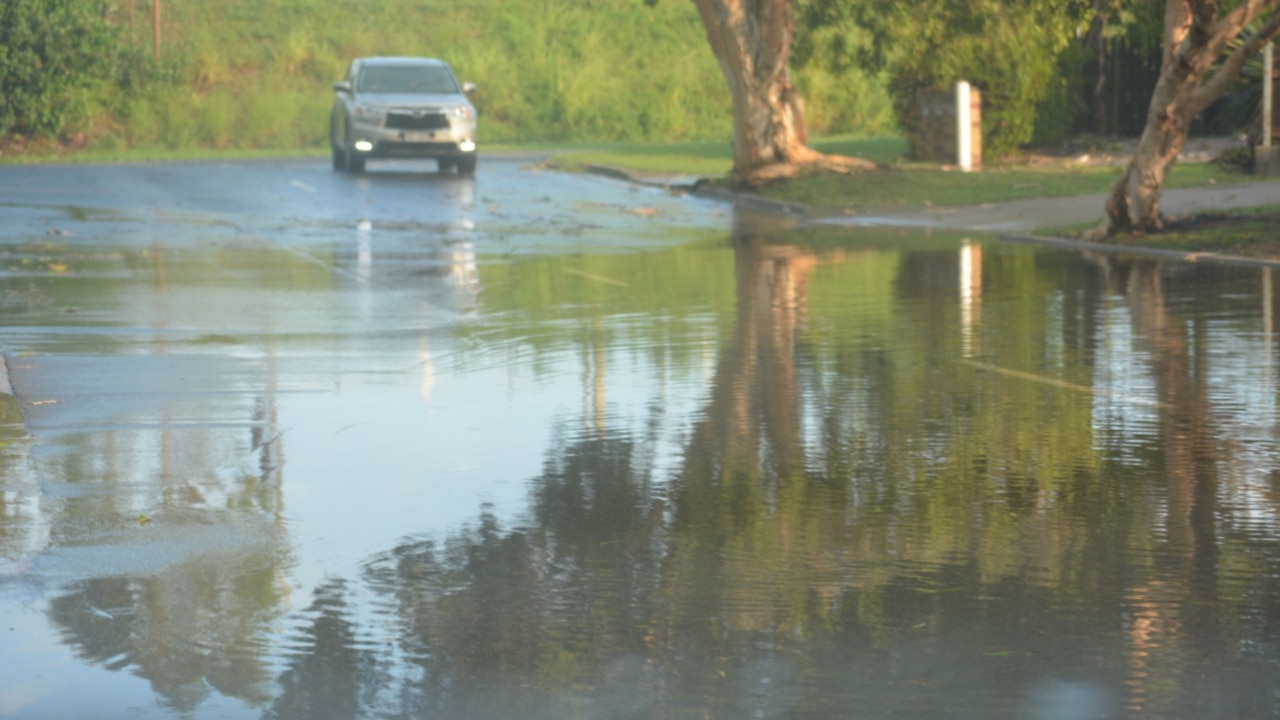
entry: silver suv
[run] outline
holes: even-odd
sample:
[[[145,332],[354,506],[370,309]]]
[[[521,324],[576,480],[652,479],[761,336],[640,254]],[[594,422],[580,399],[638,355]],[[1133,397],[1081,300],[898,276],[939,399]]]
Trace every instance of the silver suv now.
[[[330,122],[330,141],[334,169],[355,173],[363,172],[368,158],[436,158],[441,173],[456,169],[461,174],[474,174],[477,163],[476,133],[477,123],[476,110],[465,94],[476,90],[473,83],[460,83],[449,66],[439,59],[402,57],[372,57],[353,60],[345,78],[333,84],[336,95]]]

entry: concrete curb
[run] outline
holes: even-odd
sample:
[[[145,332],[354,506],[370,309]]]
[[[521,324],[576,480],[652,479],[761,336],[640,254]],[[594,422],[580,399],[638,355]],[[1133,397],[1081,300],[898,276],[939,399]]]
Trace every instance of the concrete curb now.
[[[9,377],[6,360],[3,354],[0,354],[0,394],[12,396],[14,394]]]
[[[0,353],[0,440],[10,440],[28,436],[25,417],[20,404],[13,392],[4,355]]]
[[[706,185],[695,185],[691,190],[691,194],[701,198],[722,201],[757,212],[782,215],[807,220],[813,219],[817,214],[814,208],[803,204],[775,200]]]
[[[703,177],[692,182],[674,183],[634,175],[624,170],[610,166],[594,165],[583,165],[583,171],[589,174],[623,181],[642,186],[672,190],[682,190],[696,197],[724,202],[756,212],[783,215],[790,217],[809,219],[819,215],[815,209],[803,204],[779,201],[712,186]]]

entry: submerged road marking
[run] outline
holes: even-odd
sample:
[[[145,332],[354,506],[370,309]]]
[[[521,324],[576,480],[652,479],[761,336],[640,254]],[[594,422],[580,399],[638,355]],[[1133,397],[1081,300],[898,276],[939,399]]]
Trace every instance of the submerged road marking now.
[[[296,179],[290,181],[292,185],[306,191],[311,192],[316,192],[316,188],[306,183]]]
[[[367,285],[368,280],[352,272],[339,267],[314,256],[303,250],[293,247],[286,246],[285,249],[289,252],[299,257],[312,263],[328,269],[333,272],[353,279],[362,284]]]
[[[572,269],[566,269],[564,272],[592,280],[622,287],[629,287],[628,283]]]
[[[1044,384],[1094,395],[1133,404],[1155,407],[1167,407],[1166,403],[1155,400],[1114,393],[1104,390],[1027,372],[1005,368],[990,364],[961,358],[961,363],[983,370],[1015,378]]]

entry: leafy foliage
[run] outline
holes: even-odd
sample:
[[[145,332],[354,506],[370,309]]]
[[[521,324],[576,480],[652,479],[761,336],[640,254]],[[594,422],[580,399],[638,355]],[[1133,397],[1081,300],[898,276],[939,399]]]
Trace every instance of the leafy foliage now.
[[[110,74],[113,43],[112,34],[104,19],[102,3],[97,0],[5,0],[0,6],[0,136],[11,133],[32,134],[43,133],[58,134],[74,122],[86,120],[90,105],[90,89],[100,84]]]

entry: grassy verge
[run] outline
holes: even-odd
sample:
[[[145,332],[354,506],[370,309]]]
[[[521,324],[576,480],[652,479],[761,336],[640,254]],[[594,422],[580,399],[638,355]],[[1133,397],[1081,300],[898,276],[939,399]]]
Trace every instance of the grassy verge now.
[[[595,145],[591,147],[557,153],[551,162],[559,168],[578,172],[590,166],[604,166],[622,170],[637,176],[689,176],[716,178],[727,176],[732,167],[732,148],[729,140],[709,142],[651,144],[644,145],[619,143]],[[814,147],[824,152],[858,156],[883,164],[896,163],[907,150],[905,140],[893,137],[867,138],[848,136],[835,136],[814,140]]]
[[[1124,168],[1107,165],[1092,167],[1069,167],[1065,166],[990,168],[978,173],[949,172],[934,165],[902,164],[894,168],[851,176],[812,176],[766,188],[761,192],[763,196],[825,208],[889,208],[895,206],[969,205],[1044,197],[1060,197],[1109,192]],[[1165,188],[1208,186],[1214,184],[1254,182],[1254,177],[1225,170],[1212,163],[1180,163],[1173,168]]]
[[[1221,212],[1203,213],[1169,220],[1162,232],[1138,236],[1117,236],[1109,242],[1119,246],[1135,246],[1173,250],[1190,253],[1211,253],[1256,258],[1280,258],[1280,239],[1274,230],[1280,222],[1280,203],[1266,206]],[[1044,236],[1077,237],[1093,225],[1076,225],[1042,230],[1036,233]]]
[[[766,187],[759,192],[764,197],[826,208],[872,208],[965,205],[1025,199],[1106,193],[1111,189],[1123,169],[1118,166],[1079,166],[1066,164],[993,168],[969,174],[946,170],[937,165],[902,161],[907,145],[900,138],[865,138],[838,136],[813,141],[814,147],[824,152],[861,157],[885,165],[887,169],[856,175],[812,175]],[[556,153],[552,163],[566,170],[581,170],[591,166],[608,166],[639,176],[691,176],[722,179],[732,167],[732,154],[729,142],[703,142],[642,145],[628,144],[603,145]],[[1209,162],[1176,164],[1167,183],[1166,188],[1194,187],[1255,181],[1255,176],[1240,174]]]
[[[1073,167],[1018,167],[991,169],[969,174],[942,170],[937,165],[903,164],[886,170],[850,176],[814,175],[764,189],[761,194],[776,199],[802,203],[815,207],[858,208],[968,205],[1024,199],[1108,193],[1123,169],[1115,166]],[[1255,177],[1232,172],[1211,163],[1183,163],[1175,166],[1167,183],[1166,188],[1196,187],[1214,184],[1249,182]]]

